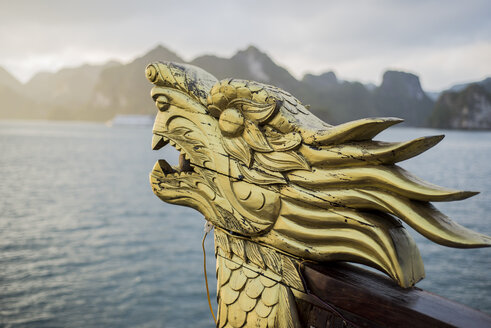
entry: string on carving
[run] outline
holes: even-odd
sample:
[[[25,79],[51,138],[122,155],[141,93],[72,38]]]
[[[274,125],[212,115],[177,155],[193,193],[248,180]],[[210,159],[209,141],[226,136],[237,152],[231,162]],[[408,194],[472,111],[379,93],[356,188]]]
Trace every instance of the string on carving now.
[[[207,276],[206,263],[206,258],[205,241],[208,234],[214,226],[208,221],[205,223],[204,232],[205,232],[202,241],[203,259],[205,284],[206,286],[207,297],[210,310],[211,313],[215,323],[216,326],[217,322],[212,306],[209,289]]]

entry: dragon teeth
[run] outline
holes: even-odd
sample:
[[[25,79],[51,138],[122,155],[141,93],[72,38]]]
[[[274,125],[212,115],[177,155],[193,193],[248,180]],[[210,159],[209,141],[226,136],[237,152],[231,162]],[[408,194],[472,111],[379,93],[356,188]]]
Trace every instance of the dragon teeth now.
[[[185,154],[181,153],[179,157],[179,163],[180,171],[183,172],[193,171],[191,164],[189,160],[185,158]]]
[[[169,143],[180,153],[179,158],[179,164],[176,166],[172,166],[164,160],[160,160],[156,163],[154,167],[154,171],[159,172],[168,178],[172,176],[176,178],[187,176],[194,174],[194,170],[191,164],[190,160],[190,156],[183,150],[181,146],[174,141],[162,135],[154,134],[152,137],[152,149],[156,150],[160,149]]]
[[[158,160],[154,167],[155,172],[156,171],[159,171],[166,175],[175,171],[165,160]]]
[[[154,134],[152,138],[152,150],[158,150],[165,146],[169,141],[170,140],[162,136]]]

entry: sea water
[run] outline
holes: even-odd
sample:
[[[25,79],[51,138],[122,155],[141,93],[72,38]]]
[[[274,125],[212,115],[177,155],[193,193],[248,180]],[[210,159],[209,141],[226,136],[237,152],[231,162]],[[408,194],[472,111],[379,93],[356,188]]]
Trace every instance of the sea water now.
[[[213,327],[213,322],[207,304],[203,275],[201,243],[204,221],[202,215],[192,209],[166,204],[153,195],[148,182],[148,174],[158,158],[176,157],[176,152],[169,146],[157,152],[151,150],[151,127],[107,127],[101,124],[65,122],[19,121],[2,121],[0,125],[0,327]],[[425,135],[446,134],[446,138],[434,148],[416,158],[403,162],[401,166],[430,182],[448,187],[482,191],[479,195],[465,201],[437,204],[438,208],[460,223],[476,231],[491,234],[491,132],[446,131],[395,127],[379,136],[379,140],[400,141]],[[458,250],[437,245],[411,231],[421,251],[426,270],[426,278],[417,285],[423,289],[487,312],[491,312],[491,249]],[[209,280],[213,302],[216,289],[212,236],[206,242]]]

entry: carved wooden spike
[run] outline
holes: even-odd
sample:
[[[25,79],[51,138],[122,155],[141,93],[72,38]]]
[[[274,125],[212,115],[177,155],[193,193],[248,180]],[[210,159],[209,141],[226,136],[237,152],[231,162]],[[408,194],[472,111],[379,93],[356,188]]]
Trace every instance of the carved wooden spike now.
[[[181,64],[158,62],[147,66],[146,77],[155,85],[151,93],[158,110],[154,126],[152,148],[159,149],[169,143],[181,152],[181,166],[172,168],[163,160],[159,161],[149,176],[154,193],[164,201],[197,209],[215,225],[219,311],[219,326],[247,327],[298,327],[298,319],[292,293],[303,293],[303,285],[296,269],[303,260],[326,261],[351,261],[366,264],[383,271],[403,287],[411,286],[424,277],[423,263],[414,241],[395,217],[399,218],[432,241],[448,246],[465,248],[491,246],[491,238],[469,230],[452,221],[433,207],[429,202],[459,200],[472,196],[474,192],[445,189],[419,180],[394,164],[422,153],[439,142],[444,136],[425,137],[402,143],[389,143],[372,140],[377,134],[402,120],[395,118],[369,118],[332,126],[315,117],[295,97],[280,89],[256,82],[231,79],[220,81],[199,68]]]

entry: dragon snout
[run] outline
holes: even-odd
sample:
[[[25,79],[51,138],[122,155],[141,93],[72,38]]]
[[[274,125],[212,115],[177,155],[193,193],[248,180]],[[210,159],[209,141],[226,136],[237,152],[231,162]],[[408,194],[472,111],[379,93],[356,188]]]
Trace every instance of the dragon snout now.
[[[157,81],[158,77],[158,69],[152,64],[151,64],[147,66],[145,72],[146,77],[151,83],[155,83]]]

